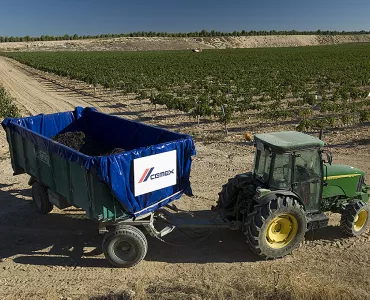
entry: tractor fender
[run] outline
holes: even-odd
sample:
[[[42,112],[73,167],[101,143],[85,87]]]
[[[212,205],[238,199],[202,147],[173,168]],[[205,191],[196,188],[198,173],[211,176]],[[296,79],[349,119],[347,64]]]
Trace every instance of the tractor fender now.
[[[304,207],[306,207],[305,206],[302,200],[298,195],[291,191],[277,190],[279,191],[272,191],[269,193],[261,197],[257,200],[258,203],[262,205],[266,204],[277,197],[278,196],[289,196],[295,199]]]

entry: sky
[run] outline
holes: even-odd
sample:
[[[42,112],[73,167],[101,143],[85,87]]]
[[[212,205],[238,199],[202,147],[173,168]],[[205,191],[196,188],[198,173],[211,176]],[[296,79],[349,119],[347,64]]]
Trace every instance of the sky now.
[[[140,31],[171,32],[188,32],[205,30],[209,31],[213,30],[227,32],[246,30],[283,30],[312,31],[321,30],[356,31],[363,30],[370,31],[370,0],[262,0],[258,1],[244,0],[228,0],[224,1],[212,0],[84,0],[0,0],[0,36],[30,36],[75,34],[82,35],[96,35],[106,33],[126,33]]]

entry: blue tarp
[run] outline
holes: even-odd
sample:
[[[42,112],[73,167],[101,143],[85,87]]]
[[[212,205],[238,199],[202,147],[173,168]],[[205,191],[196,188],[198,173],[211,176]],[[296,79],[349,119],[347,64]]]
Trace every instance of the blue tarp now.
[[[20,118],[7,118],[2,122],[2,126],[16,132],[38,146],[65,159],[76,163],[82,166],[87,170],[96,173],[98,179],[108,185],[115,196],[121,203],[126,212],[136,216],[153,211],[181,197],[182,193],[192,195],[189,178],[191,166],[191,156],[196,154],[193,141],[190,136],[177,133],[99,112],[93,108],[76,107],[74,111]],[[139,196],[134,197],[133,169],[133,159],[166,152],[176,149],[177,157],[177,184]],[[96,141],[110,148],[124,148],[125,152],[108,156],[89,156],[49,139],[57,134],[70,131],[82,131]]]

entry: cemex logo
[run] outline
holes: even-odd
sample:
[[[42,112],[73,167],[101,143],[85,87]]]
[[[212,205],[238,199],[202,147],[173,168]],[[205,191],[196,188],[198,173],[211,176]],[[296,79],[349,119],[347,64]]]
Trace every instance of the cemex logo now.
[[[161,177],[168,176],[172,174],[174,174],[174,169],[161,172],[153,174],[152,173],[154,169],[154,167],[150,168],[147,168],[142,175],[138,183],[146,182],[149,178],[152,180],[157,179]]]
[[[177,154],[176,150],[175,150],[165,152],[142,157],[137,158],[133,160],[134,182],[134,193],[135,197],[155,191],[168,187],[173,186],[177,184]]]

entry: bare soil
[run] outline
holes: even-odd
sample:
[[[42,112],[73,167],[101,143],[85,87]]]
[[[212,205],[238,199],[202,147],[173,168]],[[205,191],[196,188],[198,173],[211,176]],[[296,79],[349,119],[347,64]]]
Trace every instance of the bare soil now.
[[[98,51],[113,50],[120,51],[137,51],[160,50],[181,50],[198,48],[205,49],[245,48],[276,47],[310,46],[319,45],[329,45],[347,43],[365,43],[370,42],[370,35],[364,34],[362,35],[283,35],[276,36],[272,35],[264,36],[218,37],[135,37],[107,38],[83,40],[46,41],[24,42],[12,42],[0,43],[0,51]]]
[[[285,258],[272,261],[262,261],[248,249],[245,237],[239,232],[220,229],[213,231],[198,243],[177,231],[165,238],[168,242],[192,245],[177,247],[169,245],[148,237],[149,247],[147,256],[143,262],[131,269],[112,268],[101,253],[101,238],[97,231],[97,224],[85,218],[83,212],[77,209],[54,210],[45,216],[36,213],[30,200],[31,194],[27,175],[13,176],[5,133],[0,130],[0,294],[2,299],[338,299],[370,299],[370,232],[358,238],[348,238],[339,231],[339,214],[330,214],[330,227],[307,233],[304,245]],[[211,119],[201,120],[199,127],[195,120],[178,111],[173,111],[160,107],[155,114],[149,101],[123,96],[118,91],[108,91],[98,88],[96,95],[88,85],[31,69],[16,62],[0,57],[0,82],[16,99],[16,103],[24,115],[31,115],[69,110],[78,105],[95,107],[103,112],[160,126],[172,130],[192,134],[196,141],[197,155],[193,163],[191,180],[195,198],[185,196],[175,203],[182,209],[202,212],[214,205],[221,187],[232,176],[250,170],[253,163],[253,146],[242,138],[245,130],[253,133],[294,128],[294,122],[268,124],[253,116],[241,117],[230,126],[230,135],[224,136],[221,125]],[[334,162],[349,164],[364,170],[370,175],[369,125],[352,128],[336,128],[327,133],[324,138],[334,155]],[[193,232],[186,232],[193,237],[198,235]]]

